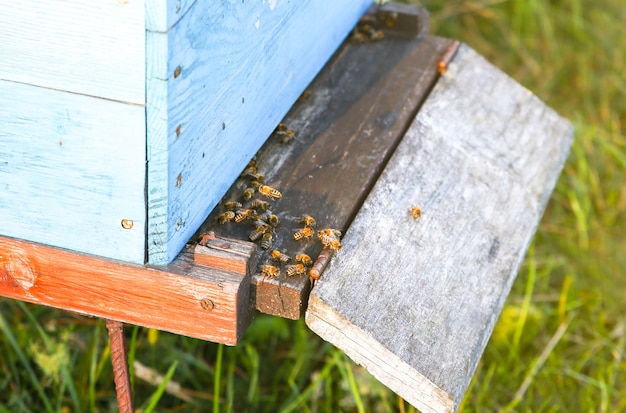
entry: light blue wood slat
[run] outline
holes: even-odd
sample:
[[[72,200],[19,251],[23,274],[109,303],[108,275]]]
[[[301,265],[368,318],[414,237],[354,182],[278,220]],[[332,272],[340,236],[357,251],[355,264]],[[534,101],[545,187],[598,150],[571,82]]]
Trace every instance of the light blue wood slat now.
[[[162,264],[171,261],[210,212],[250,158],[259,148],[289,108],[338,46],[370,4],[371,0],[311,1],[290,2],[277,0],[262,2],[213,2],[197,1],[173,29],[166,33],[147,33],[147,99],[149,176],[148,193],[148,245],[149,263]],[[177,79],[173,74],[177,65],[182,68]],[[180,136],[176,136],[177,125],[181,125]]]
[[[12,82],[0,81],[0,234],[136,263],[143,263],[145,254],[145,111],[143,106],[130,105]],[[132,219],[135,225],[129,230],[121,228],[121,219]]]
[[[152,31],[165,32],[175,25],[197,0],[151,0],[146,3],[146,29]]]
[[[23,0],[21,1],[0,1],[0,79],[19,82],[110,99],[145,104],[145,8],[143,0]]]

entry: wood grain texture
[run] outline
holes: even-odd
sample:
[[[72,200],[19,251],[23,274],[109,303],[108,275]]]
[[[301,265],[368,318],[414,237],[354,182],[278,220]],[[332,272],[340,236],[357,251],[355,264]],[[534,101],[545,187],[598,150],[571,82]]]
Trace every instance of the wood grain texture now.
[[[305,320],[313,331],[340,348],[407,401],[424,412],[450,412],[457,408],[466,390],[567,156],[572,140],[572,127],[527,90],[521,87],[466,46],[462,46],[433,90],[343,239],[343,248],[332,260],[324,275],[312,290]],[[422,218],[415,221],[408,212],[412,206],[421,206]]]
[[[145,259],[146,208],[145,191],[145,111],[143,107],[7,81],[0,81],[0,230],[0,234],[112,258],[143,264]],[[121,226],[122,219],[133,220],[132,228],[126,229]]]
[[[417,109],[437,78],[437,61],[450,41],[442,38],[410,39],[387,36],[383,41],[374,43],[345,42],[283,120],[296,134],[295,140],[288,144],[280,143],[280,136],[273,136],[255,156],[258,167],[268,183],[282,192],[283,198],[274,202],[273,212],[281,219],[276,229],[272,248],[280,250],[292,257],[303,251],[315,259],[323,246],[314,238],[308,241],[295,241],[292,234],[303,226],[299,221],[303,213],[314,216],[319,228],[333,227],[344,232],[414,117]],[[285,277],[284,271],[279,278],[266,277],[257,274],[254,281],[256,306],[259,311],[292,319],[300,318],[304,311],[310,286],[308,276]],[[201,228],[229,238],[248,239],[251,225],[230,223],[223,225],[216,224],[216,217],[224,210],[220,204],[213,212]],[[239,179],[224,196],[223,201],[238,200],[247,185],[247,179]],[[259,250],[259,264],[270,262],[267,252]]]
[[[193,257],[196,264],[233,272],[243,275],[251,274],[256,271],[258,250],[256,244],[250,242],[227,238],[217,237],[213,234],[209,234],[198,244],[193,247]]]
[[[62,0],[25,0],[21,1],[2,1],[0,5],[0,79],[35,85],[43,87],[143,105],[145,101],[145,0]]]
[[[148,208],[148,254],[150,263],[163,264],[171,260],[203,222],[251,157],[260,147],[296,99],[336,49],[369,5],[371,0],[320,1],[289,2],[228,2],[196,1],[179,21],[166,33],[147,32]]]
[[[193,265],[193,258],[186,252],[167,267],[151,268],[107,260],[36,244],[0,237],[0,295],[33,303],[50,306],[91,316],[96,316],[231,345],[235,345],[243,335],[251,319],[249,275],[245,275]]]
[[[148,31],[165,32],[172,28],[187,12],[192,5],[199,0],[149,0],[146,5],[146,28]]]

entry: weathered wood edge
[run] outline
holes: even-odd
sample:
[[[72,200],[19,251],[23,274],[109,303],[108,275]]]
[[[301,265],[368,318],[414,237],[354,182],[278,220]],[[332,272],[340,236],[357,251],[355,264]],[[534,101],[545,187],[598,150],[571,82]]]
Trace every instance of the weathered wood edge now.
[[[324,331],[324,339],[331,343],[341,343],[341,349],[350,357],[368,370],[376,369],[376,378],[392,390],[407,387],[414,389],[414,393],[406,400],[422,412],[426,413],[435,412],[452,412],[454,408],[454,401],[452,397],[414,369],[395,354],[376,341],[367,333],[336,313],[334,309],[314,294],[309,297],[309,304],[306,315],[306,324],[315,332]],[[369,346],[369,351],[363,352],[362,347]],[[400,377],[398,371],[404,372]]]
[[[441,410],[419,395],[437,388],[449,394],[456,410],[465,393],[566,159],[572,142],[573,129],[569,123],[466,46],[462,46],[426,101],[400,146],[343,239],[344,248],[331,262],[325,274],[312,290],[305,319],[311,329],[343,350],[411,404],[426,411],[451,411],[441,406]],[[390,379],[387,374],[386,351],[390,351],[403,361]],[[414,222],[408,211],[412,204],[422,206],[422,219]],[[428,382],[407,379],[417,372]],[[390,181],[399,178],[403,185],[400,189]],[[436,239],[435,233],[449,233],[449,237]],[[411,388],[412,383],[426,387]]]
[[[229,345],[237,344],[251,321],[253,313],[250,304],[250,276],[193,264],[192,252],[184,251],[170,265],[163,267],[147,267],[105,259],[24,241],[0,237],[0,295],[37,304],[49,306],[86,315],[111,319]]]

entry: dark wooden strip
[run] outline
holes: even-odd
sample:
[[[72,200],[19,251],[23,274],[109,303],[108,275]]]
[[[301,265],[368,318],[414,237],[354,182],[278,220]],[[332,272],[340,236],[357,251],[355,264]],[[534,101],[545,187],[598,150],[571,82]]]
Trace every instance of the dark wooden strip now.
[[[438,77],[437,62],[451,40],[429,36],[421,39],[386,36],[383,40],[375,42],[346,41],[283,120],[284,124],[295,132],[295,139],[284,144],[285,135],[273,134],[256,156],[256,164],[267,184],[282,192],[282,198],[272,200],[256,193],[255,197],[270,202],[280,222],[273,232],[272,246],[293,258],[298,253],[307,253],[314,261],[322,246],[315,236],[306,241],[295,241],[292,234],[304,226],[299,221],[302,214],[309,214],[317,220],[317,228],[332,228],[345,231],[414,117],[420,105]],[[253,279],[257,309],[263,312],[294,319],[302,316],[310,286],[308,274],[286,277],[285,269],[290,263],[280,266],[281,275],[277,278],[257,274]],[[250,204],[243,202],[242,195],[252,178],[244,177],[236,181],[199,231],[213,231],[219,236],[246,240],[254,227],[250,222],[217,224],[217,216],[224,212],[224,202],[241,201],[247,209]],[[260,249],[259,265],[271,263],[268,252]]]

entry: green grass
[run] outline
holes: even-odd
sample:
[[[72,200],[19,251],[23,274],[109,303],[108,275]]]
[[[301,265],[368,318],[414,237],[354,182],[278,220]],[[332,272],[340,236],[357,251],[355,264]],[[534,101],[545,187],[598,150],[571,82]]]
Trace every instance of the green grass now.
[[[473,1],[424,1],[431,14],[432,32],[464,41],[536,94],[576,126],[576,140],[566,166],[462,406],[462,412],[626,412],[626,220],[626,64],[626,11],[622,1],[536,0],[477,0]],[[263,316],[257,318],[238,347],[228,347],[141,328],[128,328],[132,358],[163,376],[154,385],[134,376],[135,405],[147,411],[174,412],[208,411],[249,412],[414,412],[411,407],[353,363],[342,353],[312,334],[303,323]],[[106,330],[102,321],[8,300],[0,300],[0,412],[33,412],[114,411],[116,407]]]

